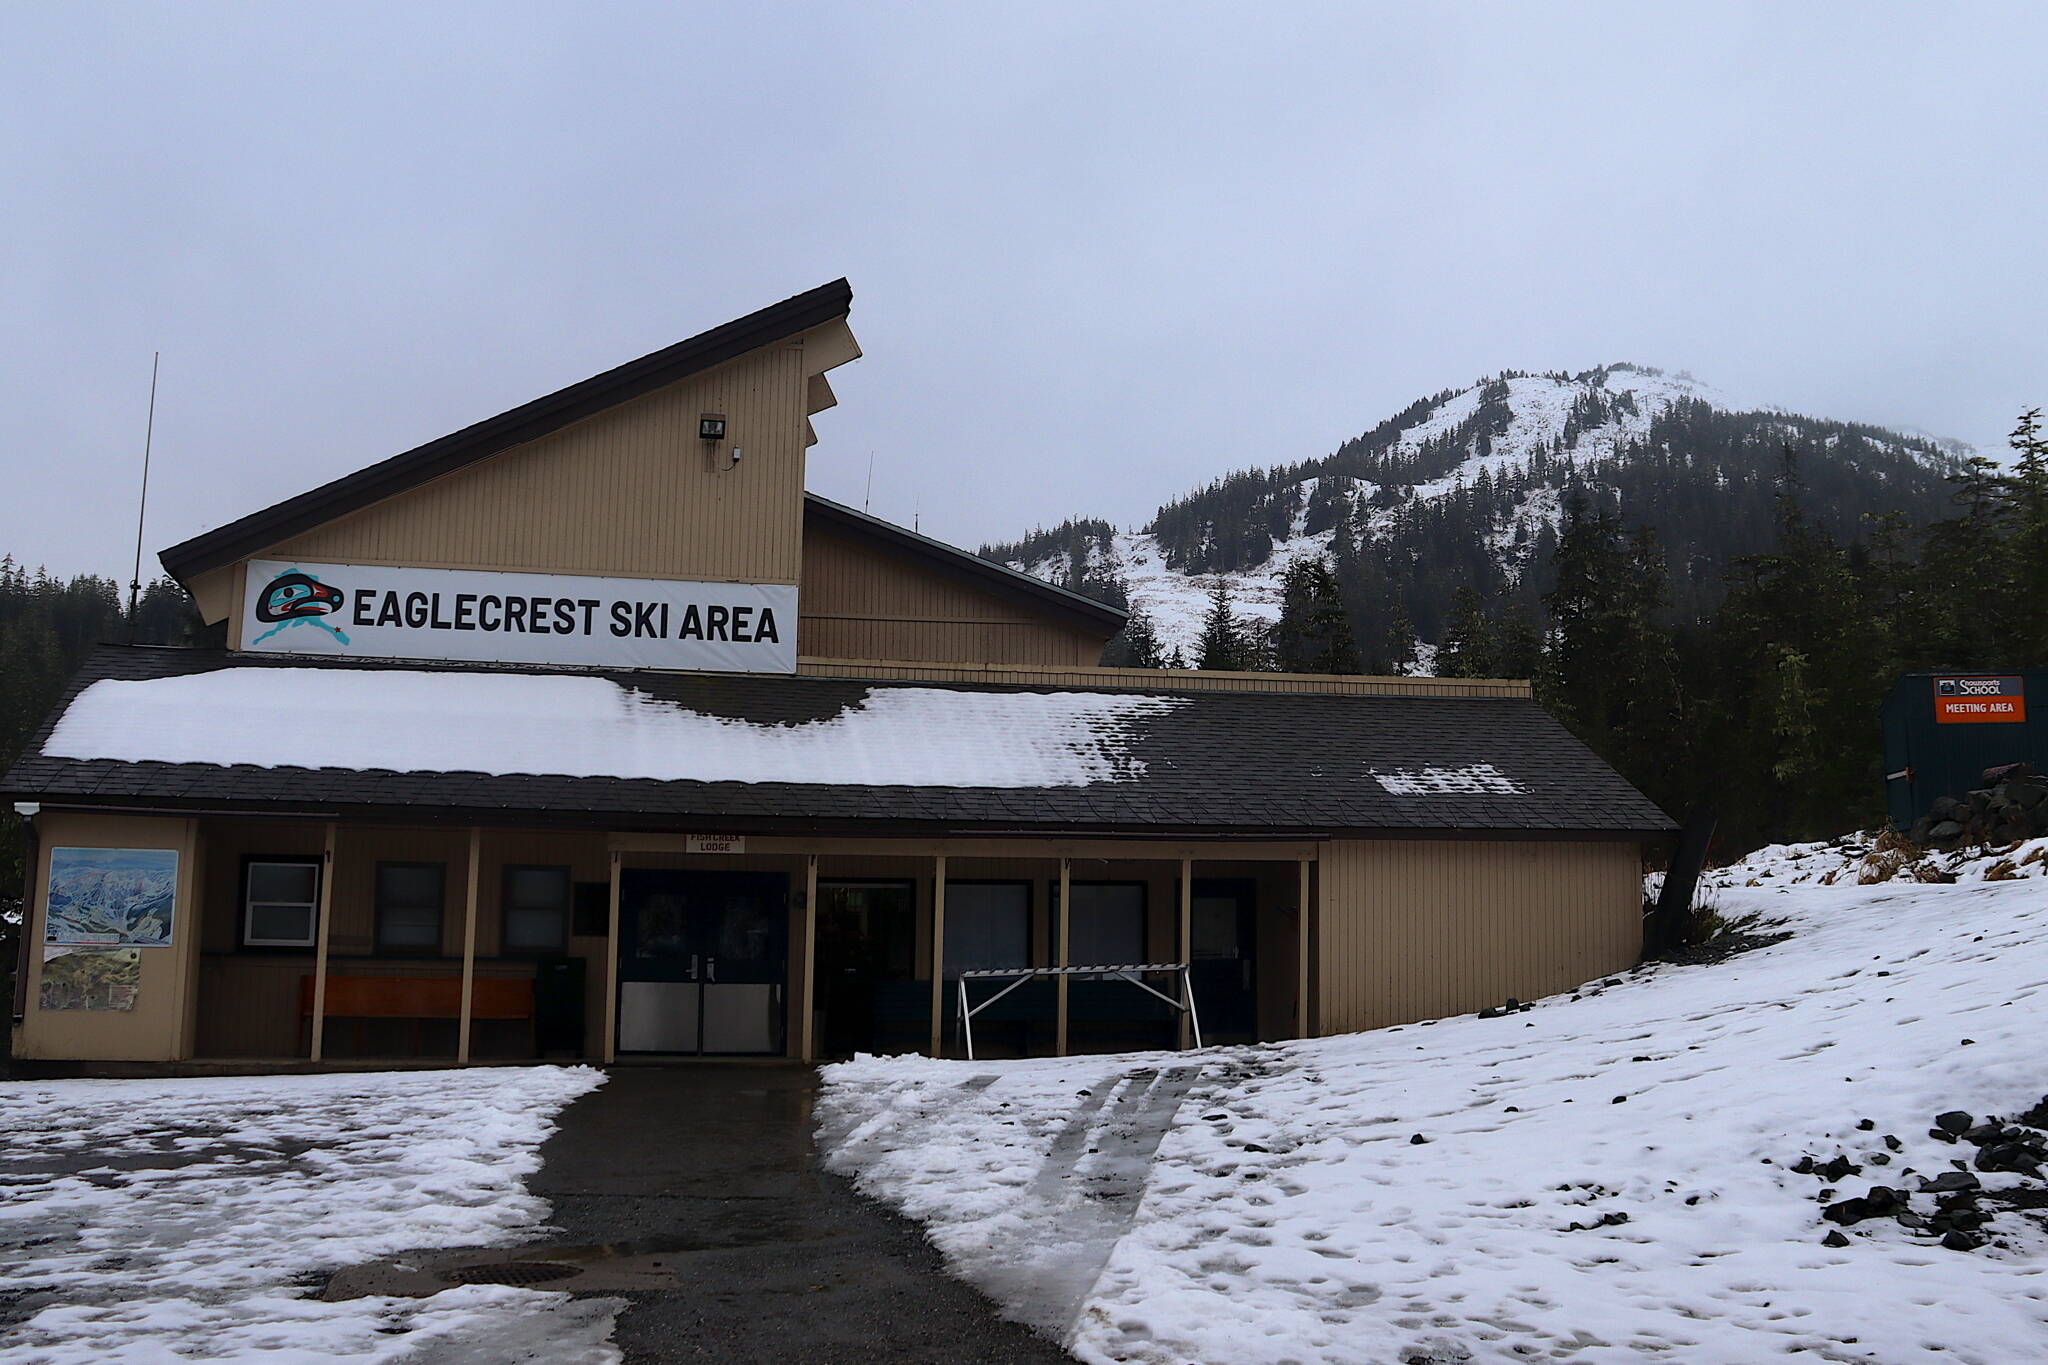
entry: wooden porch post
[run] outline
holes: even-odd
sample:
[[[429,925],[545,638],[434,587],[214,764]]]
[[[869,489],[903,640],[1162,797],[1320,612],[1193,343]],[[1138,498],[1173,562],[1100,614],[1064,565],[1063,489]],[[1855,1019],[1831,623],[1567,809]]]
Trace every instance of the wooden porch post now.
[[[930,1055],[935,1058],[943,1056],[944,960],[944,918],[947,856],[939,853],[934,860],[933,914],[931,944],[932,991],[931,1006]]]
[[[1313,1037],[1309,1004],[1310,971],[1311,865],[1310,859],[1304,858],[1299,863],[1296,1026],[1298,1038]]]
[[[338,823],[329,821],[325,827],[325,837],[318,895],[314,986],[309,1041],[309,1059],[317,1063],[323,1059],[325,1009],[328,972],[329,943]]]
[[[1064,967],[1070,965],[1070,859],[1062,857],[1059,863],[1059,891],[1056,936],[1055,966]],[[1063,974],[1055,977],[1056,1003],[1055,1055],[1065,1057],[1069,1050],[1069,978]]]
[[[799,1002],[800,1058],[807,1062],[815,1060],[815,960],[817,933],[818,855],[807,854],[804,898],[803,961]]]
[[[610,853],[610,865],[608,951],[605,978],[606,991],[602,1048],[602,1059],[605,1064],[614,1063],[616,1056],[619,963],[622,947],[620,941],[621,909],[621,854],[616,850]]]
[[[1192,859],[1183,856],[1180,866],[1178,921],[1180,961],[1191,970],[1192,960]],[[1186,1050],[1191,1040],[1190,1019],[1184,1010],[1179,1017],[1179,1047]]]
[[[470,1058],[472,1029],[476,931],[480,902],[481,828],[473,825],[470,830],[463,951],[463,963],[458,1032],[458,1063],[467,1063]]]

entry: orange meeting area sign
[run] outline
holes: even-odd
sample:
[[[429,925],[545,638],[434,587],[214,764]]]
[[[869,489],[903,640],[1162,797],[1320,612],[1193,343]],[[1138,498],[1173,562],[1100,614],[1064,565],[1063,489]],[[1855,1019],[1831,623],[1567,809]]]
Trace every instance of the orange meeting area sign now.
[[[2022,678],[2016,676],[1994,677],[1942,677],[1935,680],[1935,720],[1939,723],[2022,723],[2026,720]]]

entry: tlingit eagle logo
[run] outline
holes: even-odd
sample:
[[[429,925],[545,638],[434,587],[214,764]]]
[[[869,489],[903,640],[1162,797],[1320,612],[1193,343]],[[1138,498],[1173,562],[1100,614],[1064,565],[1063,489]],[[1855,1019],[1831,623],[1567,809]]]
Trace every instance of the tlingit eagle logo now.
[[[345,633],[320,618],[340,610],[345,601],[344,594],[338,589],[320,582],[315,576],[295,568],[276,574],[265,587],[256,604],[255,615],[260,622],[277,624],[250,643],[257,643],[292,626],[311,625],[331,635],[341,644],[348,645],[349,639]]]

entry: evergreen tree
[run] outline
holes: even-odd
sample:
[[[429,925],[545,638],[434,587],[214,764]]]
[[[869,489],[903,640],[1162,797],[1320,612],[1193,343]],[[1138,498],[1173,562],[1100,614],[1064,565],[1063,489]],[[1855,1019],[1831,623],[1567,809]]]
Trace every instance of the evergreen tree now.
[[[1358,673],[1362,663],[1336,576],[1322,559],[1301,558],[1290,564],[1282,576],[1282,615],[1270,634],[1274,666],[1283,671],[1313,673]]]
[[[1105,646],[1102,666],[1145,669],[1159,669],[1167,666],[1151,617],[1141,608],[1132,608],[1125,628]]]
[[[2007,480],[2009,491],[2006,501],[2010,570],[2006,596],[2007,639],[2023,656],[2037,660],[2048,657],[2048,438],[2041,433],[2041,409],[2033,408],[2023,414],[2009,441],[2016,457],[2013,469]]]
[[[1240,671],[1248,666],[1245,633],[1234,612],[1226,583],[1220,577],[1212,590],[1210,607],[1197,646],[1197,669],[1216,671]]]
[[[1385,674],[1395,676],[1409,675],[1415,672],[1418,658],[1414,625],[1404,605],[1397,600],[1381,654]]]
[[[1497,662],[1497,647],[1492,627],[1486,618],[1483,599],[1475,588],[1465,584],[1455,590],[1450,618],[1439,649],[1435,670],[1438,676],[1484,678],[1504,675]]]
[[[1502,610],[1495,632],[1495,667],[1502,678],[1534,679],[1540,668],[1543,642],[1541,634],[1525,604],[1518,599],[1509,602]]]

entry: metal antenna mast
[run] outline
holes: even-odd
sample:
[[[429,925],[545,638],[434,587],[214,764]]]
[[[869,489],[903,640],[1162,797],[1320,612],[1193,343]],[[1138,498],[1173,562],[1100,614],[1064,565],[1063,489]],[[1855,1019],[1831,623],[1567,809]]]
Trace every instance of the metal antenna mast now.
[[[875,452],[871,449],[862,509],[864,513],[868,512],[870,507],[872,486],[872,477],[874,468]]]
[[[160,352],[153,352],[152,369],[145,440],[145,446],[138,514],[135,556],[131,578],[127,630],[128,643],[132,645],[136,642],[140,565],[142,553],[150,459],[153,440],[153,427]]]

